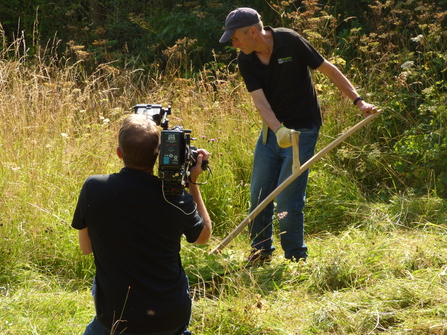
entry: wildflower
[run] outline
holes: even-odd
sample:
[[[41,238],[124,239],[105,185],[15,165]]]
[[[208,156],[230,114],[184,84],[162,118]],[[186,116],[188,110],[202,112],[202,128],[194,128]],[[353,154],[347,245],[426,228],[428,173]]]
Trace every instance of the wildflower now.
[[[288,214],[288,212],[286,211],[284,212],[276,214],[278,215],[278,219],[280,220],[285,218]]]
[[[414,61],[406,61],[405,63],[401,65],[401,68],[407,70],[414,66]]]
[[[418,43],[424,40],[424,36],[421,34],[415,37],[411,38],[411,41]]]

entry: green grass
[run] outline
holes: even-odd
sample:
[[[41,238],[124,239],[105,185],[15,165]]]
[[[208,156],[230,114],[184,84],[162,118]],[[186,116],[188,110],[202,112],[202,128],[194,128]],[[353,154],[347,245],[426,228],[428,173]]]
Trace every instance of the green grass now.
[[[193,327],[199,334],[363,334],[376,333],[399,334],[444,334],[447,329],[445,315],[447,309],[446,287],[447,283],[446,230],[442,229],[427,229],[423,231],[412,229],[403,231],[397,229],[385,234],[376,230],[351,228],[337,236],[329,233],[309,237],[310,257],[307,263],[299,264],[288,263],[279,254],[271,264],[255,268],[234,267],[242,260],[241,241],[236,242],[237,246],[224,250],[223,259],[218,255],[217,260],[228,273],[223,276],[214,276],[213,280],[209,280],[208,267],[204,267],[207,281],[194,284],[195,308]],[[196,277],[197,268],[186,267]]]
[[[352,228],[337,236],[328,233],[307,238],[311,253],[307,263],[297,264],[287,262],[279,254],[270,264],[260,267],[244,268],[242,260],[244,255],[244,238],[239,239],[221,255],[211,257],[206,253],[210,249],[185,245],[183,256],[185,267],[191,280],[194,305],[191,329],[197,334],[360,334],[377,333],[400,334],[444,334],[447,326],[445,320],[447,309],[446,287],[447,283],[447,247],[445,241],[445,229],[427,229],[422,232],[417,229],[397,230],[384,234],[373,230]],[[63,271],[24,264],[19,264],[9,271],[16,278],[2,287],[0,332],[7,334],[80,334],[94,313],[90,294],[88,281],[73,275],[73,280],[62,275]]]

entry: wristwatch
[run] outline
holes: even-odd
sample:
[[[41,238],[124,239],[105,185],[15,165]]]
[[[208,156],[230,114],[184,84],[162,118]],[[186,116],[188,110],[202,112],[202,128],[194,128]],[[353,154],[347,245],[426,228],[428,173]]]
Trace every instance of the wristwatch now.
[[[361,100],[365,100],[363,98],[359,96],[359,97],[356,98],[353,102],[353,103],[355,106],[357,102]]]

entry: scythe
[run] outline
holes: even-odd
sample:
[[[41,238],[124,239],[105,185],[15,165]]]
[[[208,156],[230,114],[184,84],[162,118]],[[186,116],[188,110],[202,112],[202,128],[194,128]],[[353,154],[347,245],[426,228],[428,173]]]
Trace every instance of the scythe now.
[[[231,242],[261,211],[281,192],[300,175],[314,164],[335,147],[345,140],[345,139],[370,122],[380,114],[381,114],[381,110],[377,110],[377,111],[359,122],[347,131],[339,136],[338,138],[329,144],[301,166],[293,171],[292,175],[285,180],[251,212],[215,249],[210,252],[210,254],[217,254]]]

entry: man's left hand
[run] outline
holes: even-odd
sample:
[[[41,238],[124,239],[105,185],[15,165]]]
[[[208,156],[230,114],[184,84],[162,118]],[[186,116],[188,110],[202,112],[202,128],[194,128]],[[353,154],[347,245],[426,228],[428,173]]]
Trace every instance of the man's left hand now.
[[[363,112],[365,118],[377,112],[377,109],[375,105],[368,103],[367,103],[362,100],[361,100],[357,103],[357,107]]]

